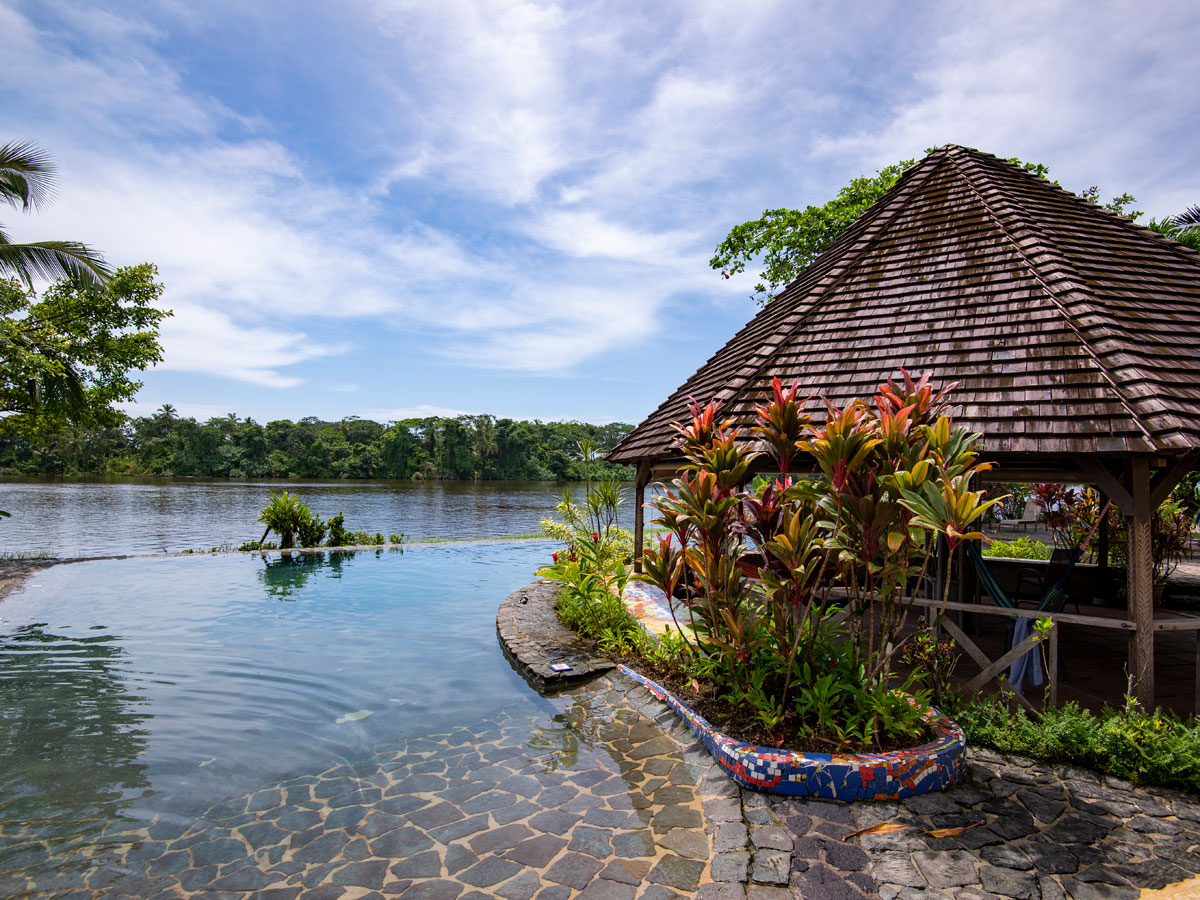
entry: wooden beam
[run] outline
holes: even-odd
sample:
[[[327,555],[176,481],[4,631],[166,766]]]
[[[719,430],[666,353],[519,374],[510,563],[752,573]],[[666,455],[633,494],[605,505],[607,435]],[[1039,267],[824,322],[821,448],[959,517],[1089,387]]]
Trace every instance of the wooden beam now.
[[[1107,466],[1098,460],[1081,456],[1078,460],[1081,469],[1122,511],[1127,516],[1132,515],[1134,503],[1132,494],[1126,486],[1109,470]]]
[[[1155,473],[1151,486],[1151,509],[1156,510],[1167,499],[1171,491],[1196,464],[1196,457],[1188,455],[1176,459],[1172,465]]]
[[[1051,629],[1049,636],[1048,659],[1048,670],[1045,674],[1048,679],[1048,700],[1051,707],[1056,708],[1058,704],[1059,643],[1058,638],[1059,629],[1056,623]]]
[[[1130,468],[1131,493],[1133,501],[1132,515],[1127,515],[1128,543],[1128,571],[1129,617],[1135,622],[1135,667],[1133,673],[1135,695],[1145,711],[1153,710],[1155,693],[1154,674],[1153,569],[1151,523],[1154,508],[1151,504],[1150,475],[1150,460],[1143,457],[1133,459]]]
[[[1048,618],[1055,622],[1129,631],[1135,630],[1135,623],[1128,619],[1110,619],[1098,616],[1064,613],[1049,613],[1033,609],[1012,608],[978,604],[949,602],[945,606],[946,610],[969,612],[979,614],[1023,618]],[[913,606],[924,608],[930,607],[941,608],[942,602],[930,599],[916,598],[906,601]]]
[[[650,476],[650,466],[648,462],[644,461],[639,464],[635,481],[635,511],[634,534],[634,571],[639,574],[642,572],[642,557],[644,550],[645,488]]]
[[[989,665],[965,685],[964,689],[968,695],[974,694],[1019,658],[1030,651],[1036,648],[1038,643],[1036,635],[1032,634]],[[1026,706],[1032,710],[1032,705],[1018,692],[1013,693]]]

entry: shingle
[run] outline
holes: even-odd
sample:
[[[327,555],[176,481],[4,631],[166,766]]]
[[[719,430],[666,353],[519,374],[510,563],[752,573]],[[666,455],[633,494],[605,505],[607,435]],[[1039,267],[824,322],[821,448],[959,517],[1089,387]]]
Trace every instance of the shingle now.
[[[613,450],[610,459],[623,462],[676,456],[671,422],[684,418],[688,399],[724,398],[722,413],[749,434],[754,404],[762,399],[773,375],[840,404],[868,395],[903,367],[915,374],[932,373],[936,384],[961,383],[954,396],[959,423],[984,434],[992,455],[1174,451],[1200,447],[1200,254],[1119,217],[989,154],[948,144],[927,156]],[[824,404],[813,404],[814,418],[822,418]]]

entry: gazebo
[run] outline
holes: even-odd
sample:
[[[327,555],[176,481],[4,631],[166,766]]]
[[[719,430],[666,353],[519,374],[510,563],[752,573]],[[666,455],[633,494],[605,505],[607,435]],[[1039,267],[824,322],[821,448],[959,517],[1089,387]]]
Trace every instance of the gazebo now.
[[[996,479],[1094,484],[1121,508],[1128,520],[1128,616],[1120,625],[1133,632],[1129,659],[1139,701],[1154,706],[1154,638],[1157,631],[1200,629],[1200,619],[1155,622],[1150,537],[1152,512],[1187,471],[1200,465],[1200,255],[987,153],[949,144],[931,152],[612,451],[611,461],[637,465],[635,555],[642,553],[645,485],[652,479],[676,472],[679,461],[670,424],[683,418],[688,398],[722,400],[722,415],[749,432],[754,410],[776,376],[840,405],[873,394],[879,384],[905,370],[931,374],[942,386],[955,383],[956,422],[984,434],[986,458],[997,462]]]

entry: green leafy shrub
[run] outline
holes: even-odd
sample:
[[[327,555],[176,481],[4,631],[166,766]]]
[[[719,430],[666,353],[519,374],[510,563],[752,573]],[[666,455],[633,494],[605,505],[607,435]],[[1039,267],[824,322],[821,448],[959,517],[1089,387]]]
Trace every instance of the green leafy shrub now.
[[[968,743],[1055,763],[1066,763],[1090,768],[1131,781],[1200,792],[1200,723],[1194,717],[1186,721],[1160,709],[1149,714],[1130,698],[1122,709],[1106,708],[1098,717],[1070,701],[1059,708],[1049,708],[1033,719],[1022,707],[1011,711],[1002,698],[992,697],[968,701],[952,712],[955,720],[965,731]]]
[[[540,521],[541,534],[564,543],[568,556],[577,558],[582,549],[589,549],[599,540],[602,553],[601,563],[606,566],[616,562],[629,563],[633,554],[633,536],[629,531],[616,524],[618,513],[624,502],[624,492],[619,482],[614,480],[592,481],[591,472],[601,459],[601,454],[595,443],[587,439],[579,441],[579,458],[584,470],[585,490],[582,503],[576,503],[569,487],[565,489],[563,498],[554,508],[561,520],[547,517]]]
[[[912,585],[925,580],[934,542],[943,539],[952,551],[961,541],[982,539],[974,525],[1004,498],[986,499],[970,482],[991,466],[979,461],[980,436],[950,423],[945,391],[935,394],[927,376],[915,382],[905,371],[903,383],[886,382],[871,401],[859,400],[841,409],[829,403],[820,426],[804,410],[797,383],[786,389],[776,377],[764,402],[755,407],[756,421],[749,441],[718,417],[720,402],[690,404],[690,421],[675,424],[683,473],[653,501],[667,534],[643,553],[643,580],[663,590],[693,629],[690,651],[705,662],[714,691],[732,709],[750,709],[773,742],[798,732],[813,746],[878,750],[924,736],[929,690],[913,691],[916,705],[901,692],[913,689],[912,677],[896,686],[892,666],[913,603]],[[802,462],[819,473],[816,478],[796,480],[788,474]],[[778,475],[744,488],[755,467]],[[842,609],[848,614],[845,627],[832,627],[828,618]],[[742,556],[754,550],[756,577],[750,577]]]
[[[1021,537],[1009,542],[995,540],[989,545],[983,548],[982,555],[990,557],[1041,560],[1050,560],[1052,553],[1052,548],[1040,541],[1027,537]]]
[[[621,596],[631,575],[622,562],[610,560],[604,550],[603,541],[598,537],[589,544],[581,544],[574,558],[563,552],[554,552],[552,563],[539,569],[537,575],[558,581],[560,585],[557,606],[559,617],[566,625],[585,637],[606,642],[610,648],[632,646],[642,630],[638,620],[627,611]]]

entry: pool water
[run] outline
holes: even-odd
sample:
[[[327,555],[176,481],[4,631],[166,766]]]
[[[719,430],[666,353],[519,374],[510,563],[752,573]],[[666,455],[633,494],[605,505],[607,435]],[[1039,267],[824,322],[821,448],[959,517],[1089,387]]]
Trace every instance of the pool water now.
[[[464,890],[505,890],[511,883],[556,885],[564,899],[612,862],[640,880],[666,859],[656,835],[702,827],[692,773],[654,725],[634,711],[611,681],[555,699],[539,698],[511,668],[496,645],[496,604],[527,581],[551,548],[537,541],[345,555],[204,557],[101,561],[59,566],[37,573],[0,608],[0,896],[185,896],[206,891],[265,891],[282,900],[319,888],[321,897],[356,897],[378,889],[416,899],[451,900]],[[694,886],[704,862],[696,862],[682,874],[682,889]]]

